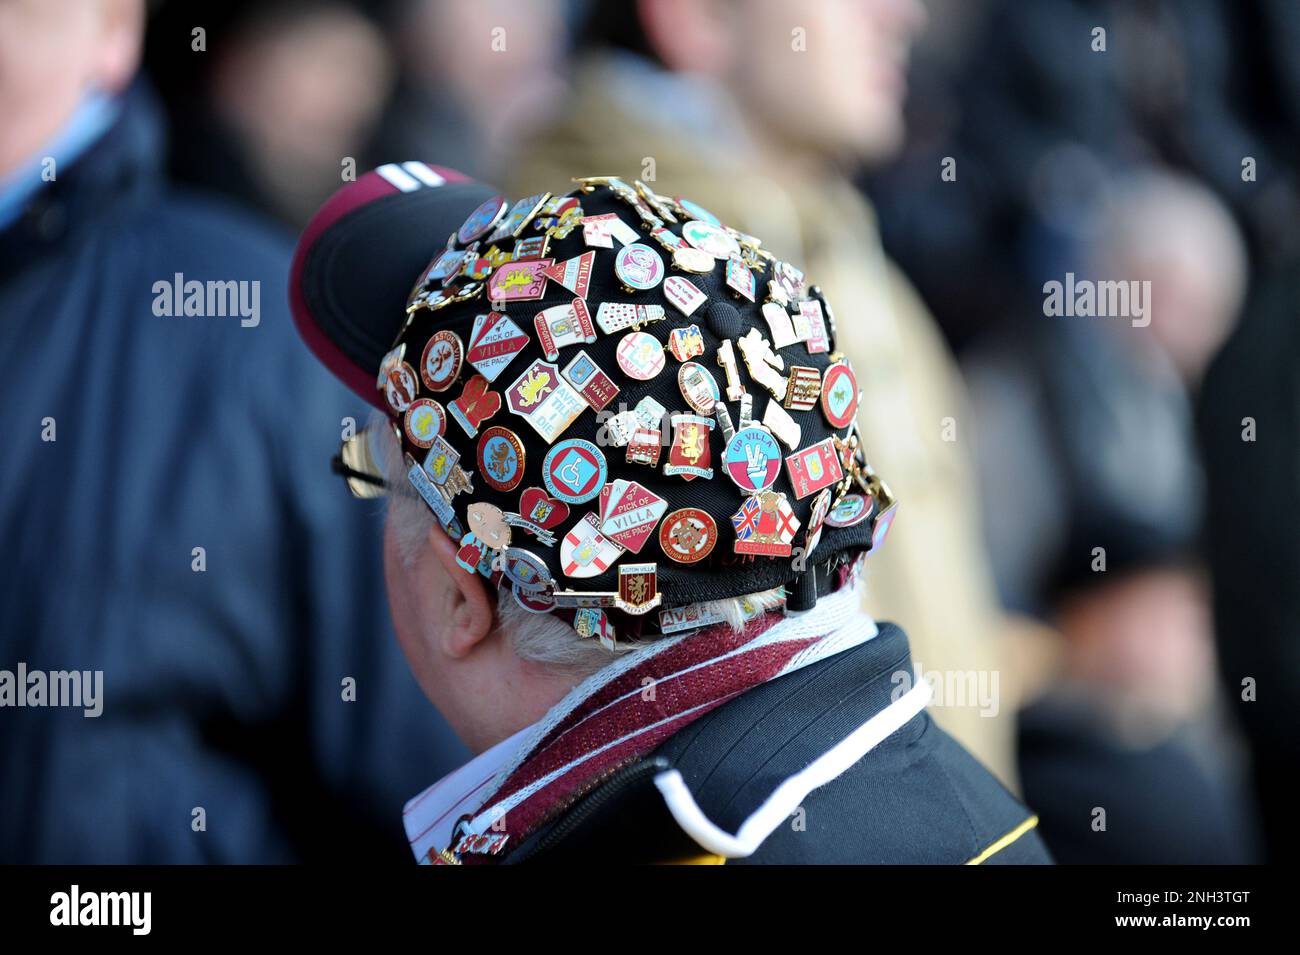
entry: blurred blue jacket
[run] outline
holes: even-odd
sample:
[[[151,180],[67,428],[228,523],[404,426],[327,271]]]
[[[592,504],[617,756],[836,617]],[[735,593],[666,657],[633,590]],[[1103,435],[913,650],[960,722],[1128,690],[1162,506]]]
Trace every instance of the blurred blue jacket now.
[[[288,242],[227,207],[170,190],[162,174],[162,135],[153,96],[137,85],[110,130],[32,197],[23,215],[0,232],[0,359],[5,435],[0,481],[0,670],[103,670],[103,714],[87,719],[79,708],[0,708],[0,862],[131,862],[408,861],[399,810],[406,798],[466,758],[463,749],[419,692],[394,642],[382,585],[380,507],[352,500],[328,467],[348,415],[362,423],[363,407],[319,366],[297,339],[287,306]],[[260,322],[245,328],[238,317],[160,317],[154,314],[155,282],[171,283],[178,272],[187,280],[260,281]],[[345,679],[355,679],[356,703],[342,699]],[[197,546],[205,550],[206,571],[191,569]],[[206,832],[191,829],[199,806],[206,816]],[[56,441],[43,440],[46,419],[54,419]]]

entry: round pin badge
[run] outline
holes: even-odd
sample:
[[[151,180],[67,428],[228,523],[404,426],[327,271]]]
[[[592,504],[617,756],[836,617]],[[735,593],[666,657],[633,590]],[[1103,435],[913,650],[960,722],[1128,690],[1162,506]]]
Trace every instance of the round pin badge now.
[[[858,386],[852,369],[844,362],[838,362],[828,367],[823,376],[821,398],[821,405],[825,416],[831,425],[837,429],[848,427],[853,421],[856,413],[858,401]]]
[[[506,492],[514,490],[522,481],[525,462],[525,450],[520,438],[506,427],[493,426],[486,429],[480,437],[477,449],[477,461],[480,472],[488,485],[497,491]]]
[[[696,220],[690,220],[683,225],[682,236],[688,244],[716,259],[726,260],[731,257],[740,255],[740,248],[735,239],[720,227],[707,222]]]
[[[872,511],[872,500],[860,494],[848,494],[836,501],[825,518],[825,525],[840,528],[855,526],[868,518]]]
[[[521,608],[530,613],[542,614],[551,612],[555,607],[555,600],[553,595],[544,591],[536,593],[530,593],[516,584],[512,586],[512,593],[516,602]]]
[[[617,254],[615,262],[615,273],[620,282],[629,289],[635,291],[642,291],[654,288],[662,281],[665,271],[663,259],[654,249],[641,243],[630,243],[622,248]]]
[[[687,564],[695,563],[710,555],[719,536],[716,523],[711,515],[701,509],[688,507],[676,510],[666,516],[660,526],[659,539],[662,550],[672,560]]]
[[[622,338],[617,349],[617,361],[621,369],[630,377],[637,380],[652,380],[663,370],[666,361],[662,344],[653,336],[644,332],[630,332]]]
[[[721,227],[722,223],[713,213],[691,200],[678,196],[673,199],[684,214],[692,219],[701,221],[716,227]]]
[[[508,205],[504,197],[499,195],[485,201],[473,211],[457,231],[457,238],[461,244],[466,244],[481,237],[491,230],[507,211]]]
[[[404,421],[404,430],[408,439],[419,448],[426,449],[431,447],[435,438],[445,433],[446,415],[442,405],[432,399],[420,398],[412,402],[405,412]]]
[[[543,461],[543,480],[549,493],[557,499],[570,503],[582,503],[594,499],[607,482],[608,470],[606,458],[600,448],[591,442],[580,439],[568,439],[560,442],[550,449]]]
[[[405,412],[414,400],[418,389],[418,383],[414,369],[405,361],[396,364],[389,372],[385,384],[385,392],[388,403],[398,413]]]
[[[683,246],[673,251],[673,265],[685,271],[697,274],[708,274],[713,270],[717,260],[710,254],[697,248]]]
[[[504,553],[501,563],[502,572],[510,581],[529,594],[535,595],[551,587],[554,583],[546,564],[541,558],[530,552],[519,548],[509,547]]]
[[[693,410],[700,414],[712,415],[715,406],[721,399],[719,388],[711,373],[703,366],[695,362],[688,361],[682,364],[678,372],[678,385],[684,399]]]
[[[779,473],[782,457],[780,447],[773,435],[765,430],[756,426],[748,426],[739,429],[727,444],[724,454],[724,461],[728,474],[740,489],[747,493],[761,492],[771,487]]]
[[[453,331],[441,330],[434,334],[425,346],[422,355],[420,370],[421,377],[427,387],[434,392],[442,392],[450,388],[458,378],[463,362],[463,346],[459,337]]]

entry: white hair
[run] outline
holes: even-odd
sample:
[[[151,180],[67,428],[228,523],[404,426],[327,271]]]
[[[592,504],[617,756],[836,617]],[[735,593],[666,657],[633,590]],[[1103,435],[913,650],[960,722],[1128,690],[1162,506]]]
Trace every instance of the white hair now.
[[[619,640],[612,652],[594,639],[580,638],[571,626],[549,613],[532,613],[519,605],[508,587],[501,587],[497,596],[497,628],[508,637],[517,656],[524,660],[585,673],[595,672],[610,662],[615,654],[626,652],[641,644],[635,641]],[[381,467],[388,490],[390,531],[400,559],[409,566],[421,553],[436,522],[433,513],[407,480],[407,467],[391,420],[376,411],[369,428],[371,456]],[[719,616],[734,630],[739,630],[757,614],[780,606],[785,600],[784,589],[779,587],[741,597],[705,602],[699,605],[707,615]]]

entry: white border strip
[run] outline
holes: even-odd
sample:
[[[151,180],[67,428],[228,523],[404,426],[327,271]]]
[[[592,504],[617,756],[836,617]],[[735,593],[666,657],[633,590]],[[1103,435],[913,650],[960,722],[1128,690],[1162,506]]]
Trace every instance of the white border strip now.
[[[402,164],[403,169],[426,186],[435,187],[445,184],[446,180],[439,174],[425,163],[414,161],[407,161]]]
[[[402,192],[411,192],[421,188],[421,182],[401,167],[395,164],[389,163],[377,167],[375,171],[396,188]]]
[[[678,825],[704,849],[728,858],[742,858],[753,854],[767,837],[796,810],[808,793],[836,778],[925,709],[931,698],[931,685],[925,681],[918,681],[912,689],[868,720],[852,733],[799,772],[785,780],[741,826],[735,835],[722,831],[700,809],[679,771],[673,768],[656,776],[655,783]]]

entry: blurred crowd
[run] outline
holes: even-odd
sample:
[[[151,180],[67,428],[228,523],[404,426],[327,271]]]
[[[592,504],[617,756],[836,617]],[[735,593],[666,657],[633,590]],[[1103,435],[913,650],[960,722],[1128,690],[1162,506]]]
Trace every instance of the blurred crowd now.
[[[699,198],[726,223],[756,235],[826,289],[864,392],[860,422],[868,455],[903,504],[887,549],[871,560],[869,609],[908,628],[920,666],[941,675],[998,673],[998,701],[939,706],[935,716],[1038,812],[1043,836],[1060,862],[1245,862],[1284,857],[1300,840],[1284,801],[1300,749],[1300,499],[1300,336],[1295,319],[1300,285],[1300,6],[1286,0],[814,0],[651,0],[600,4],[560,0],[280,0],[173,2],[151,4],[140,73],[122,95],[161,116],[168,177],[270,219],[291,236],[345,178],[384,162],[418,159],[459,169],[514,196],[565,189],[571,175],[612,173]],[[1048,314],[1046,284],[1071,281],[1149,283],[1145,315]],[[460,752],[440,729],[418,755],[419,772],[381,786],[413,792]],[[374,793],[340,800],[371,811]]]

